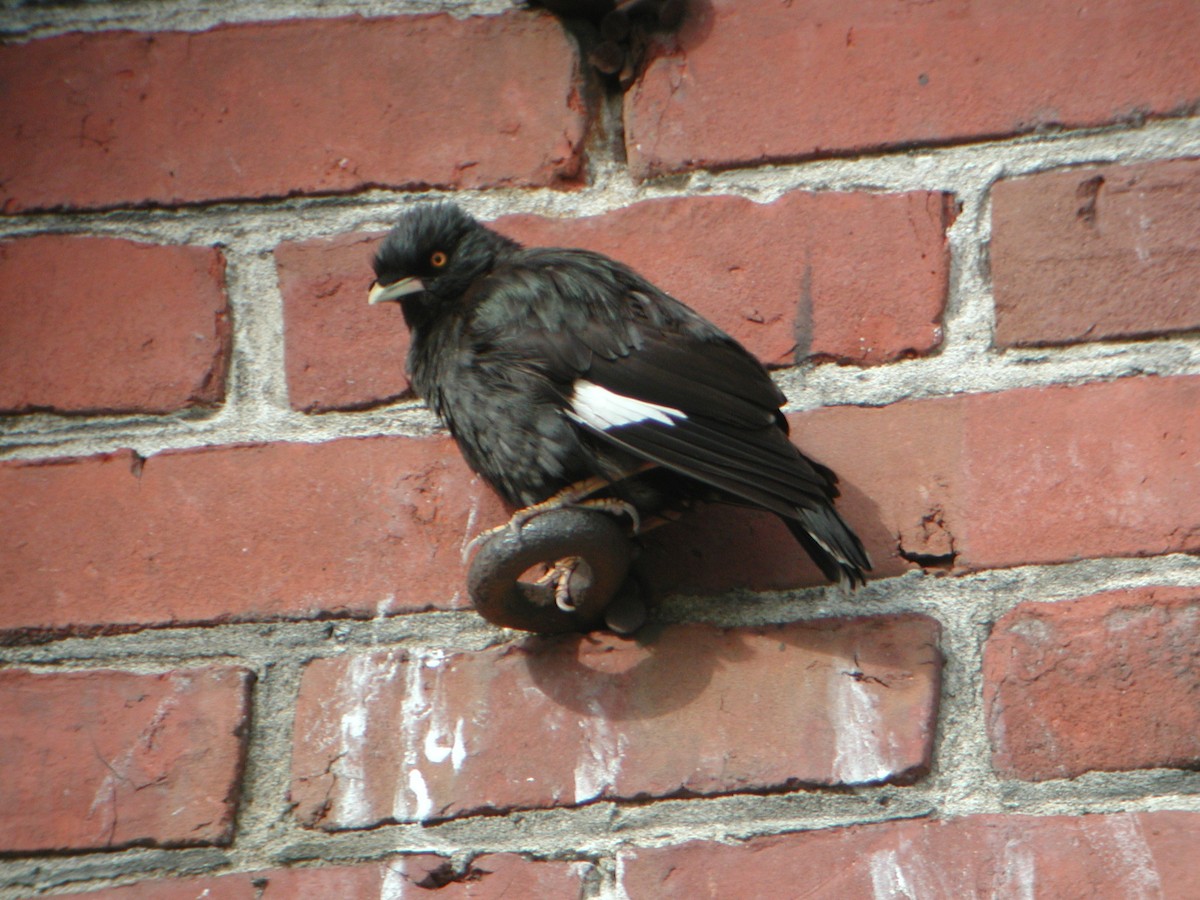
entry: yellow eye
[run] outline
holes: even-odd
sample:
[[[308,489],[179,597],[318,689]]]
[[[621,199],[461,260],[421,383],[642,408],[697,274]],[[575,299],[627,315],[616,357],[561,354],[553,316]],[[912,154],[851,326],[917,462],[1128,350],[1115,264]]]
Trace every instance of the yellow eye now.
[[[435,251],[430,258],[430,264],[435,268],[442,268],[448,263],[448,257],[443,251]]]

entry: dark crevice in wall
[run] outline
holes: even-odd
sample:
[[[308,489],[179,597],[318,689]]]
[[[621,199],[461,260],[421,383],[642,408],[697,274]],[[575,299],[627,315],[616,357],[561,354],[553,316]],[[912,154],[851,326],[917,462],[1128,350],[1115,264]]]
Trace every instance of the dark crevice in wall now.
[[[688,0],[526,0],[525,6],[546,9],[560,19],[564,28],[577,43],[584,70],[584,94],[592,114],[588,140],[588,158],[593,164],[611,162],[623,166],[627,164],[623,116],[624,95],[640,74],[649,47],[653,41],[678,28],[688,11]]]

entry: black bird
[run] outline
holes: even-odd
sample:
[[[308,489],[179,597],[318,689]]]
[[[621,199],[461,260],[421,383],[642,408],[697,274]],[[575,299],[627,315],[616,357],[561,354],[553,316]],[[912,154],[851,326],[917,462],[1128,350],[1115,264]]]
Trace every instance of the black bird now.
[[[700,498],[756,507],[778,514],[828,579],[858,585],[871,565],[860,541],[834,508],[838,480],[831,470],[806,458],[788,439],[788,424],[780,409],[786,399],[759,362],[734,339],[624,265],[598,253],[577,249],[527,248],[487,228],[451,203],[421,205],[403,215],[377,251],[369,302],[399,301],[412,336],[407,368],[414,388],[450,430],[467,462],[517,511],[514,522],[563,504],[594,504],[649,520]]]

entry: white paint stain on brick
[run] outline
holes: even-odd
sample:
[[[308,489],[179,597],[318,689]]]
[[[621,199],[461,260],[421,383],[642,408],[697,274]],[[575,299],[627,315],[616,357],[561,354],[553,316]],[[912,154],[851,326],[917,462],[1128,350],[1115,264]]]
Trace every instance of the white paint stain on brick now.
[[[583,803],[596,799],[606,790],[615,787],[620,771],[623,753],[627,745],[627,740],[623,735],[615,734],[607,719],[607,714],[597,700],[590,700],[588,706],[590,715],[581,721],[583,741],[574,772],[575,803]]]
[[[876,704],[876,699],[866,682],[847,673],[838,672],[831,680],[828,688],[829,712],[835,735],[834,757],[832,767],[833,776],[839,781],[850,784],[879,781],[893,772],[881,744],[882,718]]]
[[[883,849],[872,854],[869,863],[872,882],[872,892],[875,900],[899,900],[899,898],[910,898],[916,900],[918,894],[901,866],[896,849]]]
[[[330,770],[336,779],[334,804],[338,821],[351,825],[372,821],[373,813],[366,788],[366,741],[368,729],[368,710],[383,685],[393,680],[396,674],[397,660],[392,654],[380,657],[364,654],[352,658],[339,685],[341,716],[339,724],[339,753]]]
[[[447,655],[438,649],[414,652],[405,662],[405,694],[401,709],[401,741],[403,777],[398,780],[393,800],[393,814],[399,821],[424,820],[434,812],[436,805],[429,784],[428,766],[440,766],[448,762],[455,774],[461,770],[467,758],[464,719],[460,717],[451,724],[445,686]]]
[[[614,869],[614,879],[611,886],[603,886],[599,900],[631,900],[624,885],[626,866],[629,861],[637,861],[637,850],[623,850],[616,853]]]
[[[994,893],[996,897],[1012,898],[1012,900],[1035,900],[1036,870],[1036,859],[1032,850],[1019,839],[1010,839],[1004,846],[997,873],[997,882]]]
[[[414,795],[412,773],[419,765],[420,732],[423,720],[428,712],[428,702],[425,696],[423,674],[426,661],[426,655],[418,650],[404,661],[405,691],[401,709],[401,738],[400,742],[402,770],[397,780],[393,798],[393,816],[401,822],[418,818],[418,811],[423,806],[431,806],[432,802],[426,789],[419,795]],[[418,772],[421,786],[425,788],[423,776]]]
[[[338,818],[344,822],[359,822],[369,815],[369,806],[366,798],[363,747],[367,730],[367,698],[371,682],[369,658],[361,655],[352,660],[347,670],[347,677],[342,680],[343,693],[347,700],[340,722],[340,748],[338,756],[331,768],[336,780]]]
[[[403,900],[406,886],[408,882],[405,864],[405,860],[401,859],[384,865],[380,887],[379,900]]]
[[[932,865],[910,841],[902,838],[897,849],[878,850],[870,857],[873,896],[878,900],[923,900],[927,898],[964,898],[977,896],[969,885],[960,883],[955,872],[942,865]]]
[[[433,811],[433,801],[423,774],[418,767],[414,766],[408,769],[407,786],[412,799],[408,817],[417,820],[423,820],[429,817]]]
[[[1144,264],[1151,261],[1151,253],[1146,243],[1146,240],[1152,224],[1150,217],[1143,213],[1139,215],[1138,226],[1134,241],[1135,247],[1135,252],[1139,261]]]
[[[464,736],[465,720],[459,716],[451,730],[444,686],[444,656],[439,653],[426,658],[425,667],[434,672],[427,717],[428,725],[423,744],[423,753],[427,761],[437,764],[450,760],[453,770],[459,773],[466,758],[466,752]]]
[[[391,611],[397,599],[395,594],[389,594],[384,597],[376,604],[375,613],[375,618],[377,619],[386,617]]]
[[[1101,860],[1112,871],[1115,893],[1123,897],[1149,900],[1163,897],[1162,883],[1152,854],[1143,834],[1137,813],[1118,813],[1101,817],[1082,817],[1080,821],[1083,833]]]
[[[440,763],[449,758],[455,772],[460,771],[466,757],[464,734],[465,721],[461,718],[457,719],[451,742],[444,743],[448,737],[445,722],[434,716],[424,742],[424,751],[426,759],[434,763]],[[435,713],[441,711],[444,719],[444,706],[435,707]]]

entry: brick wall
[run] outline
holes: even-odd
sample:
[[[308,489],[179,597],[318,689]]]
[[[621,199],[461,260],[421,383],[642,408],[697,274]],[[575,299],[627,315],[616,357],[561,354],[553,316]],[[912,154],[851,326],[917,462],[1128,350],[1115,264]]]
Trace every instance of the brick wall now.
[[[111,900],[209,897],[723,897],[1200,896],[1200,118],[1200,9],[1188,0],[1095,3],[697,0],[678,35],[660,37],[626,92],[598,78],[558,19],[495,0],[312,4],[64,3],[8,4],[0,63],[0,662],[0,899],[68,893]],[[651,536],[641,564],[664,601],[641,638],[532,638],[488,627],[466,606],[461,550],[468,535],[504,515],[407,388],[400,311],[365,306],[371,248],[402,208],[427,195],[449,196],[522,241],[589,246],[621,257],[731,331],[776,371],[799,443],[842,474],[845,510],[876,560],[876,580],[850,597],[825,587],[780,525],[757,514],[715,509]]]

